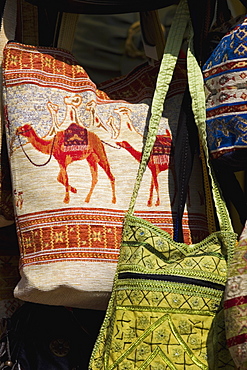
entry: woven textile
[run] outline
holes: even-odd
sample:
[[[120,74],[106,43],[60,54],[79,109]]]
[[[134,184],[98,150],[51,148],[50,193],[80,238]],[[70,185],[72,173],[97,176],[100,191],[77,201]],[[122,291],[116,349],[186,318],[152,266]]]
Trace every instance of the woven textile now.
[[[238,369],[244,370],[247,366],[247,332],[246,328],[247,316],[247,297],[246,276],[247,278],[246,270],[247,248],[247,222],[237,245],[234,253],[231,264],[229,267],[227,283],[225,293],[224,302],[227,344]]]
[[[139,68],[125,79],[111,83],[122,93],[122,100],[112,100],[95,86],[83,68],[77,64],[72,55],[62,50],[39,48],[9,42],[4,51],[4,100],[6,116],[6,128],[15,200],[16,220],[21,255],[20,270],[22,279],[15,289],[15,296],[32,302],[96,308],[104,308],[111,290],[118,257],[122,230],[122,221],[130,199],[141,154],[144,133],[158,68],[149,67]],[[177,202],[172,171],[171,141],[176,134],[176,125],[182,93],[186,83],[184,60],[181,58],[170,95],[170,106],[161,121],[159,147],[164,149],[150,164],[137,206],[137,214],[173,235],[173,211],[170,205]],[[190,194],[196,194],[196,201],[188,205],[184,219],[184,237],[187,243],[199,241],[208,234],[202,185],[199,162],[197,157],[192,177],[197,185],[190,188]],[[168,182],[163,181],[164,177],[169,178]]]
[[[246,154],[247,150],[247,109],[246,100],[247,96],[246,83],[247,74],[246,70],[247,52],[247,18],[243,16],[238,18],[231,30],[222,38],[203,68],[204,74],[207,99],[207,122],[208,142],[220,182],[225,182],[229,189],[225,188],[225,197],[232,201],[238,212],[243,225],[246,219],[246,198],[244,194],[241,199],[242,188],[231,188],[234,178],[229,176],[229,169],[233,171],[246,170],[247,166]],[[246,347],[247,349],[246,316],[246,237],[243,237],[235,247],[232,261],[229,267],[224,303],[226,326],[227,345],[238,368],[246,369],[247,364]]]
[[[126,219],[126,226],[119,261],[118,275],[116,277],[113,296],[107,311],[106,318],[96,345],[91,363],[91,370],[122,369],[134,370],[171,368],[180,370],[189,368],[198,369],[235,369],[226,345],[223,310],[220,311],[220,304],[225,286],[227,268],[225,259],[222,253],[221,241],[216,234],[208,239],[203,243],[191,246],[177,245],[163,232],[140,219],[130,217]],[[234,242],[234,238],[227,237],[223,242],[231,246]]]
[[[193,39],[186,1],[181,0],[168,39],[158,78],[152,105],[152,112],[149,129],[128,212],[125,218],[123,236],[113,291],[104,322],[95,345],[90,362],[90,370],[127,370],[168,369],[178,370],[187,369],[234,369],[234,365],[227,350],[224,335],[223,313],[221,305],[227,274],[227,258],[231,259],[236,240],[225,204],[222,201],[219,189],[211,172],[206,141],[205,122],[205,99],[201,72],[191,49]],[[134,210],[137,196],[149,156],[152,151],[152,146],[155,142],[163,105],[171,78],[181,40],[188,24],[190,37],[188,55],[188,77],[193,111],[206,158],[208,169],[211,176],[212,186],[221,231],[213,233],[201,242],[190,245],[174,242],[166,232],[135,215]]]
[[[2,118],[0,118],[0,154],[1,152],[0,161],[0,227],[8,226],[12,223],[14,218],[13,211],[13,204],[12,200],[10,179],[9,172],[9,165],[6,152],[6,142],[4,134]],[[16,22],[17,14],[17,4],[15,0],[7,0],[6,2],[2,2],[1,7],[5,4],[3,17],[1,21],[0,34],[0,63],[2,63],[3,54],[3,50],[5,46],[7,41],[14,39],[15,35]],[[2,82],[0,85],[0,93],[2,96]],[[2,112],[2,99],[0,99],[0,106]]]
[[[245,18],[243,22],[234,26],[231,31],[224,36],[203,67],[203,71],[205,80],[205,85],[207,109],[207,123],[208,143],[213,159],[223,154],[237,149],[246,148],[247,138],[247,128],[246,124],[247,116],[247,109],[246,102],[247,94],[245,81],[247,76],[246,68],[247,52],[247,19]]]
[[[228,204],[231,202],[235,208],[239,217],[240,222],[244,226],[247,216],[247,203],[245,194],[236,177],[234,172],[247,170],[247,146],[247,127],[246,123],[247,115],[246,96],[247,98],[246,82],[247,72],[246,68],[247,52],[247,22],[246,17],[242,16],[235,19],[230,22],[225,24],[225,28],[229,27],[229,30],[223,38],[219,41],[217,46],[203,67],[206,97],[207,119],[207,127],[208,143],[211,154],[212,163],[223,194]],[[218,37],[224,29],[224,26],[219,32]]]

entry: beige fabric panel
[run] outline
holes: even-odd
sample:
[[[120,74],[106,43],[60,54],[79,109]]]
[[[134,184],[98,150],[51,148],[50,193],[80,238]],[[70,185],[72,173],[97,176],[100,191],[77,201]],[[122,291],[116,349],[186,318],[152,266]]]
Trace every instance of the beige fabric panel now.
[[[72,51],[77,23],[79,15],[77,14],[67,13],[63,13],[62,18],[59,35],[57,47],[60,48],[64,49],[68,51]]]
[[[13,40],[15,37],[16,22],[17,10],[17,0],[7,0],[6,3],[3,20],[2,24],[2,28],[0,34],[0,63],[2,63],[2,57],[3,53],[2,52],[4,47],[8,40]],[[0,103],[1,115],[0,120],[1,118],[0,127],[0,138],[2,138],[3,128],[2,105],[2,83],[0,80],[0,96],[1,94]],[[8,226],[9,225],[13,223],[12,221],[6,220],[0,213],[0,227]],[[2,140],[0,140],[0,156],[1,154],[1,150]],[[1,191],[1,182],[0,184],[0,193]],[[0,77],[2,81],[2,77],[0,73]],[[1,168],[0,171],[1,173]]]

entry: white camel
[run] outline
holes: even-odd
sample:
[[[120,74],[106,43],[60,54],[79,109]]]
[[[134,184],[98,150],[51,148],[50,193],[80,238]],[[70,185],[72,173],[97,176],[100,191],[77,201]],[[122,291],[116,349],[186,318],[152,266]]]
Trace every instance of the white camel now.
[[[106,132],[111,134],[111,138],[115,139],[115,138],[117,134],[118,130],[115,123],[114,118],[111,114],[105,124],[97,113],[96,111],[97,103],[95,100],[92,100],[86,104],[86,110],[90,112],[90,121],[88,129],[93,128],[97,128],[105,130]]]
[[[123,106],[121,106],[114,109],[114,112],[118,114],[120,119],[120,124],[117,135],[113,138],[117,142],[126,141],[133,147],[137,150],[141,151],[143,146],[143,135],[137,131],[132,122],[132,120],[130,116],[131,110],[130,108]]]
[[[77,108],[81,105],[82,101],[82,100],[81,96],[77,95],[76,95],[72,97],[68,96],[64,97],[64,102],[66,106],[66,110],[64,118],[62,122],[60,124],[58,121],[58,115],[59,105],[56,104],[49,101],[47,104],[47,107],[51,115],[52,119],[52,126],[49,132],[46,136],[52,136],[58,132],[58,131],[65,130],[71,123],[72,122],[76,123],[81,126],[83,126],[79,121],[77,110]]]

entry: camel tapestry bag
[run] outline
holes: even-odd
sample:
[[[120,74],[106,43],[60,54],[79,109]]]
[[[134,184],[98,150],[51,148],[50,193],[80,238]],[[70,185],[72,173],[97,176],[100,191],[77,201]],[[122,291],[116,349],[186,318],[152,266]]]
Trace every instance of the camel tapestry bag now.
[[[135,203],[143,193],[139,194],[140,185],[154,143],[162,112],[164,99],[168,88],[178,52],[181,44],[179,43],[188,23],[190,25],[187,5],[185,1],[180,1],[175,25],[171,29],[171,38],[167,41],[165,53],[162,62],[152,106],[152,112],[148,134],[129,209],[125,217],[123,236],[113,290],[104,321],[94,348],[90,362],[89,370],[131,369],[135,370],[160,369],[235,369],[234,365],[227,350],[224,330],[222,302],[227,275],[227,269],[232,257],[233,249],[236,243],[236,235],[233,231],[227,210],[209,163],[206,135],[205,120],[206,116],[203,80],[200,68],[192,52],[192,29],[189,28],[190,37],[187,57],[188,78],[193,110],[211,179],[213,193],[220,229],[198,243],[190,244],[175,242],[168,233],[136,215],[134,211]]]
[[[119,253],[124,215],[128,209],[142,150],[145,131],[159,66],[146,65],[138,67],[129,75],[104,84],[110,95],[97,88],[82,66],[78,64],[71,53],[57,48],[37,47],[9,41],[5,48],[2,67],[3,71],[3,96],[5,124],[12,181],[15,217],[20,253],[19,269],[21,278],[14,291],[15,297],[29,302],[85,308],[106,309],[111,291]],[[176,136],[177,122],[186,85],[185,60],[181,53],[167,97],[155,147],[155,155],[145,176],[136,211],[138,215],[164,230],[173,236],[174,214],[178,205],[173,171],[166,170],[173,166],[172,141]],[[196,154],[191,175],[190,197],[195,202],[188,202],[182,222],[185,243],[192,243],[209,235],[205,202],[198,155]]]

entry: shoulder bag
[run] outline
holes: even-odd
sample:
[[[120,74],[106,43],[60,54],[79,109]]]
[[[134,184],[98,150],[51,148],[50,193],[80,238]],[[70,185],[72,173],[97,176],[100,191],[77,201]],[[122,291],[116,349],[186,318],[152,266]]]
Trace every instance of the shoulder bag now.
[[[89,369],[96,370],[131,369],[135,370],[158,369],[216,369],[220,368],[235,369],[226,347],[221,303],[226,283],[228,265],[231,261],[234,247],[236,243],[236,235],[233,231],[227,209],[223,200],[209,162],[206,139],[205,120],[205,99],[202,74],[192,51],[192,30],[189,26],[189,46],[187,54],[189,88],[192,100],[192,107],[200,138],[203,147],[210,176],[212,189],[220,230],[213,233],[199,243],[189,245],[184,243],[175,242],[167,233],[134,214],[135,203],[139,201],[141,193],[137,196],[156,135],[162,112],[163,105],[186,27],[190,23],[186,1],[181,1],[172,27],[159,74],[152,106],[152,113],[148,133],[138,174],[129,209],[126,215],[119,260],[115,277],[113,291],[102,327],[92,354]]]
[[[148,66],[140,67],[126,77],[117,81],[116,85],[121,93],[117,98],[111,98],[96,86],[71,54],[63,49],[31,46],[10,41],[5,47],[3,65],[3,94],[5,125],[13,189],[13,198],[20,253],[20,262],[19,266],[21,278],[14,291],[15,297],[28,302],[86,308],[105,309],[111,293],[122,234],[122,222],[130,200],[140,159],[158,69]],[[169,173],[169,181],[163,181],[168,175],[167,169],[173,166],[172,149],[172,140],[176,135],[176,124],[186,83],[184,60],[180,59],[173,80],[161,124],[155,152],[155,162],[151,164],[142,190],[144,194],[137,207],[137,211],[140,216],[173,235],[173,221],[177,199],[173,172]],[[189,207],[182,220],[185,242],[192,243],[208,235],[208,227],[205,212],[202,183],[195,163],[193,177],[197,179],[197,185],[190,188],[191,194],[196,192],[197,198]]]
[[[203,70],[206,97],[207,137],[210,154],[217,177],[226,200],[232,202],[238,212],[241,223],[244,225],[247,218],[247,204],[246,195],[237,180],[235,172],[247,170],[247,112],[246,99],[247,95],[246,82],[247,71],[246,67],[247,53],[247,18],[243,16],[235,21],[235,23],[218,44],[204,65]]]

